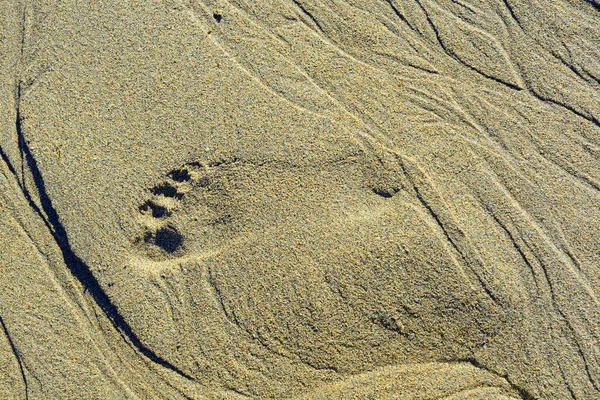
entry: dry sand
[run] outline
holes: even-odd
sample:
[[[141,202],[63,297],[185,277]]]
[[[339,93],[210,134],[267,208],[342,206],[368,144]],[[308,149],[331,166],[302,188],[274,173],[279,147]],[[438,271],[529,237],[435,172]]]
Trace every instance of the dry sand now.
[[[0,399],[438,399],[600,399],[600,75],[600,3],[596,0],[150,0],[141,1],[5,0],[0,5]]]

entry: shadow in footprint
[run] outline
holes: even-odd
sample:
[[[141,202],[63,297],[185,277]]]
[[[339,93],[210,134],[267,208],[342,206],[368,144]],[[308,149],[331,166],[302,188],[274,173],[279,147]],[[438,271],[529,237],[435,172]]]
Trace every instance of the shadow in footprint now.
[[[162,218],[170,216],[170,211],[166,207],[156,204],[152,201],[148,201],[138,208],[144,214],[150,212],[153,218]]]
[[[177,169],[172,171],[167,175],[172,179],[177,182],[186,182],[191,180],[191,177],[188,170],[184,168],[182,169]]]
[[[154,244],[156,246],[160,248],[169,254],[173,254],[182,248],[183,244],[183,236],[172,226],[168,225],[158,229],[157,231],[152,234],[148,233],[144,239],[146,243]]]
[[[166,197],[175,198],[180,199],[182,196],[182,194],[178,192],[177,188],[169,183],[166,182],[162,184],[157,186],[152,189],[152,193],[155,195],[162,195]]]

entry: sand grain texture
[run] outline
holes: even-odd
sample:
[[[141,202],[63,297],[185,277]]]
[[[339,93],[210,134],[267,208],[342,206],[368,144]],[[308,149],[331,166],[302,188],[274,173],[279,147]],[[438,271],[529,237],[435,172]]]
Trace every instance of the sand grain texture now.
[[[0,398],[31,399],[284,399],[600,399],[600,42],[600,6],[596,1],[452,0],[181,0],[119,1],[2,1],[0,12]]]

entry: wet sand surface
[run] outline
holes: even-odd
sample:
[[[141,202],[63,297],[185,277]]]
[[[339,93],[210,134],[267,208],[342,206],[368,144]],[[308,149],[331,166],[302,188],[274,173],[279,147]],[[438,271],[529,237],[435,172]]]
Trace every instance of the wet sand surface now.
[[[595,0],[556,1],[494,0],[169,0],[123,1],[25,0],[0,3],[0,399],[600,399],[600,59],[600,4]]]

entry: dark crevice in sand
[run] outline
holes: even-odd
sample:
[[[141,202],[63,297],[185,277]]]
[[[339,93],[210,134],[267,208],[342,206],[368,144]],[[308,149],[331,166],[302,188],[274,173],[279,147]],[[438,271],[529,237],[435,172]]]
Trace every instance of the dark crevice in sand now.
[[[596,383],[597,378],[595,378],[590,369],[588,358],[582,348],[581,340],[577,330],[571,322],[567,314],[563,309],[556,298],[556,293],[553,282],[550,279],[549,272],[543,262],[538,255],[534,253],[534,254],[539,264],[544,275],[544,278],[548,284],[551,300],[553,307],[567,327],[573,334],[575,337],[574,343],[577,350],[577,354],[583,362],[586,374],[591,384],[595,390],[600,391],[600,386]]]
[[[42,210],[39,209],[39,208],[32,198],[28,190],[25,185],[25,181],[19,181],[19,174],[15,168],[11,163],[9,158],[0,146],[0,156],[5,164],[6,164],[9,170],[14,177],[25,198],[27,201],[29,206],[33,209],[36,214],[40,216],[45,225],[52,234],[53,232],[53,228],[49,223]],[[20,122],[17,122],[17,124],[20,130]],[[17,121],[19,118],[17,115]],[[21,148],[19,152],[22,152]]]
[[[15,177],[17,184],[21,190],[25,193],[25,189],[22,183],[18,178],[18,173],[15,168],[12,164],[8,156],[4,151],[0,145],[0,157],[7,167],[12,175]],[[29,203],[30,206],[35,207],[35,204]]]
[[[570,331],[574,334],[575,338],[574,343],[577,350],[577,353],[583,362],[586,375],[589,381],[592,386],[596,391],[600,392],[600,386],[597,381],[598,381],[598,377],[594,375],[590,369],[588,358],[583,350],[581,340],[577,340],[578,333],[577,331],[570,321],[565,313],[558,306],[554,306],[560,315]]]
[[[393,3],[391,0],[385,0],[385,1],[391,8],[395,14],[398,18],[409,26],[413,31],[417,32],[417,31],[398,9]]]
[[[468,68],[478,74],[486,78],[496,82],[513,90],[521,91],[523,88],[511,83],[490,75],[485,73],[462,60],[455,52],[451,50],[445,45],[437,28],[431,19],[427,11],[424,6],[422,6],[419,0],[417,2],[425,14],[428,22],[432,28],[435,34],[437,40],[439,44],[446,54],[458,62],[462,65]]]
[[[469,261],[464,252],[460,249],[455,240],[453,240],[445,225],[438,214],[425,199],[411,176],[404,165],[400,163],[403,172],[408,179],[414,191],[415,196],[419,202],[427,211],[439,227],[443,233],[445,238],[456,252],[463,260],[468,266],[470,261]],[[473,268],[469,268],[486,294],[494,303],[500,307],[502,307],[498,299],[489,289],[481,277],[475,272]]]
[[[2,328],[4,334],[7,339],[19,367],[20,372],[23,380],[25,393],[25,399],[28,400],[29,398],[29,392],[28,383],[23,364],[21,359],[20,354],[14,343],[6,326],[1,316],[0,317],[0,325]]]
[[[548,285],[550,300],[554,308],[558,313],[570,331],[576,336],[579,334],[570,321],[567,315],[559,305],[553,285],[546,267],[541,259],[534,252],[533,256],[537,261],[544,276],[544,280]],[[536,276],[536,272],[532,264],[529,260],[524,251],[506,225],[482,202],[481,203],[484,209],[504,231],[512,243],[512,244],[531,271],[538,291],[540,293],[540,285]],[[579,356],[583,362],[587,376],[591,384],[596,390],[600,390],[595,380],[588,364],[588,358],[582,348],[581,340],[576,338],[574,341]]]
[[[513,235],[505,224],[481,201],[482,206],[486,212],[490,215],[495,222],[505,233],[509,239],[513,247],[518,253],[526,265],[530,270],[533,276],[533,280],[539,293],[540,289],[538,280],[536,276],[535,269]]]
[[[455,242],[451,237],[444,225],[441,221],[439,216],[435,212],[432,208],[424,199],[415,186],[415,190],[417,198],[422,205],[429,213],[436,223],[442,230],[448,242],[452,245],[455,250],[463,259],[467,263],[468,263],[462,251],[458,247]],[[500,304],[498,300],[485,284],[481,278],[478,274],[474,274],[477,278],[482,288],[485,292],[488,297],[496,304]]]
[[[563,108],[584,119],[591,122],[595,125],[600,128],[600,121],[592,116],[588,116],[581,112],[577,110],[573,107],[561,102],[545,97],[537,92],[534,88],[530,88],[529,93],[531,93],[534,97],[543,102],[555,105]]]
[[[517,24],[522,31],[524,31],[523,27],[520,22],[518,18],[516,16],[512,7],[508,1],[509,0],[503,0],[503,2],[510,15],[512,18]]]
[[[26,6],[26,2],[22,1],[21,8],[22,6],[21,14],[22,12],[21,25],[21,30],[20,34],[21,34],[20,46],[19,51],[20,49],[20,61],[22,62],[24,58],[25,43],[26,31],[26,14],[25,10]],[[19,83],[19,78],[20,80],[19,74],[15,74],[14,89],[14,98],[16,107],[17,109],[20,100],[21,92],[21,87]]]
[[[576,347],[578,355],[583,362],[586,374],[591,384],[595,390],[600,391],[600,387],[591,370],[590,371],[589,361],[583,349],[580,337],[577,330],[573,325],[566,312],[564,311],[556,297],[556,293],[553,282],[550,277],[546,266],[540,256],[533,252],[533,256],[537,261],[544,276],[545,282],[548,284],[550,300],[553,306],[553,308],[558,314],[567,327],[575,336],[574,343]],[[506,225],[501,223],[497,217],[485,206],[486,211],[488,212],[507,234],[518,250],[520,249],[513,236],[509,231]],[[531,268],[535,278],[535,274],[531,263],[527,260],[527,256],[523,252],[519,251],[519,254],[522,256],[527,265]],[[536,281],[536,287],[540,288],[539,284]]]
[[[559,158],[557,160],[553,159],[553,154],[551,153],[547,156],[538,151],[542,158],[554,165],[580,182],[584,185],[596,191],[600,191],[600,184],[596,183],[591,177],[584,173],[580,173],[569,164],[563,165],[563,161]]]
[[[296,0],[292,0],[295,5],[313,22],[322,33],[324,33],[324,30],[317,20],[300,2]]]
[[[500,79],[490,75],[486,74],[470,65],[462,61],[456,57],[453,58],[455,58],[462,64],[468,68],[486,78],[496,82],[509,88],[513,90],[519,91],[523,90],[523,88]],[[516,75],[516,70],[515,73]]]
[[[151,361],[174,372],[190,380],[193,378],[155,353],[141,342],[111,300],[102,289],[87,265],[75,254],[70,245],[67,233],[47,193],[44,180],[37,164],[24,138],[22,127],[22,119],[17,101],[17,113],[15,125],[20,150],[32,175],[44,213],[35,205],[27,188],[23,187],[23,192],[29,203],[37,214],[42,218],[60,249],[65,263],[73,275],[81,284],[85,291],[89,292],[94,300],[113,324],[118,331],[122,333],[137,350]]]
[[[530,392],[514,383],[509,379],[507,374],[501,374],[489,367],[482,364],[474,358],[468,358],[463,360],[455,360],[458,362],[467,362],[478,368],[486,371],[505,380],[521,397],[524,400],[535,400],[536,398]]]
[[[552,56],[563,65],[573,72],[576,76],[583,80],[589,82],[591,78],[591,80],[597,83],[600,83],[600,81],[587,73],[582,73],[576,69],[574,65],[564,60],[562,56],[557,53],[557,52],[550,49],[549,51]],[[563,43],[564,48],[570,52],[566,44]]]
[[[438,43],[447,54],[450,54],[446,48],[445,47],[442,40],[441,39],[440,34],[437,28],[434,24],[429,15],[429,14],[424,6],[422,5],[420,0],[416,0],[415,2],[416,2],[423,12],[426,18],[428,24],[429,24],[433,31],[435,35],[438,42]]]
[[[593,72],[591,72],[585,68],[585,66],[580,65],[581,70],[590,78],[585,80],[589,81],[591,80],[594,82],[599,85],[600,85],[600,77],[596,76]]]
[[[600,83],[600,80],[588,72],[583,69],[584,73],[582,73],[575,68],[572,64],[568,62],[554,50],[545,46],[537,39],[533,37],[534,40],[538,45],[546,50],[558,61],[573,72],[576,76],[585,81],[589,82],[590,80],[597,83]],[[503,2],[510,15],[524,33],[526,32],[524,28],[521,24],[508,0],[503,0]],[[571,51],[567,44],[562,41],[562,45],[567,51],[572,60]],[[600,6],[596,5],[595,8],[600,8]]]

